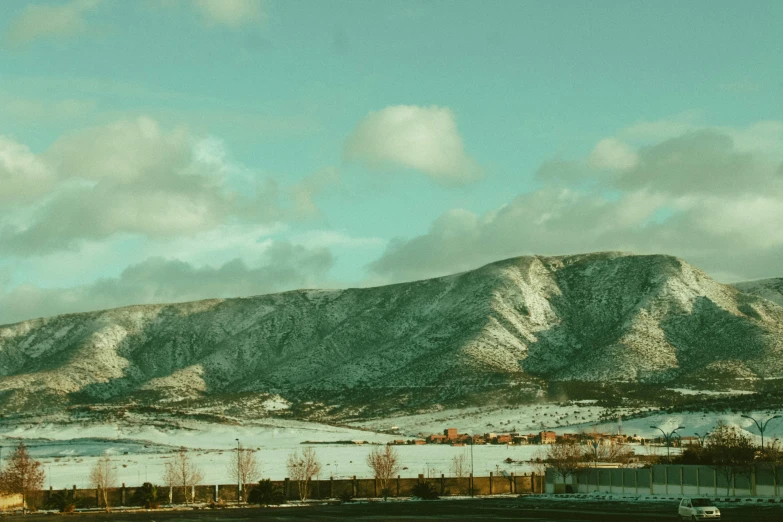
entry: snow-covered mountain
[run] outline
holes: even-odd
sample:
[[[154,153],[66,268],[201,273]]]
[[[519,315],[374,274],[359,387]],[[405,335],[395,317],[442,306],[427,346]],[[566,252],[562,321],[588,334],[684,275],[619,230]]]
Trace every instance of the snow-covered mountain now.
[[[550,380],[676,381],[728,377],[783,377],[783,306],[717,282],[680,259],[664,255],[642,256],[618,253],[597,253],[556,257],[531,256],[509,259],[456,275],[383,287],[329,291],[303,290],[248,298],[218,299],[179,304],[138,306],[37,319],[0,327],[0,403],[15,409],[79,402],[98,402],[134,396],[217,396],[247,392],[276,394],[295,402],[335,405],[352,402],[370,410],[393,403],[403,408],[412,401],[425,405],[481,396],[501,400],[510,393],[535,395]]]
[[[736,283],[733,286],[742,292],[752,294],[769,300],[783,306],[783,278],[773,278],[746,282]]]

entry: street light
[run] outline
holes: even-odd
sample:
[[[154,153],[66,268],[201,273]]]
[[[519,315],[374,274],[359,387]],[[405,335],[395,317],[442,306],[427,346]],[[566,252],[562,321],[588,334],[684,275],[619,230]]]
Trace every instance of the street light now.
[[[593,448],[595,456],[594,463],[594,467],[597,468],[598,452],[598,448],[600,444],[598,441],[595,440],[590,443]]]
[[[474,497],[474,487],[473,483],[474,479],[474,462],[473,453],[474,437],[472,434],[470,440],[471,441],[470,445],[471,453],[471,468],[470,487],[471,497]]]
[[[675,434],[679,430],[685,428],[683,426],[679,426],[673,430],[667,433],[661,428],[657,426],[650,426],[650,428],[656,429],[662,432],[665,441],[667,446],[667,463],[671,463],[670,455],[670,451],[671,439]]]
[[[240,452],[240,442],[238,438],[236,438],[237,446],[237,475],[238,483],[237,500],[237,504],[239,504],[241,500],[241,475]]]
[[[780,415],[775,415],[767,419],[766,421],[762,422],[748,415],[742,414],[741,417],[746,418],[751,420],[755,423],[757,427],[760,432],[761,438],[761,447],[763,451],[764,445],[764,431],[768,423],[772,420],[781,417]]]
[[[700,447],[703,447],[706,439],[709,436],[710,432],[706,432],[702,435],[698,434],[700,433],[695,433],[695,435],[699,440]]]

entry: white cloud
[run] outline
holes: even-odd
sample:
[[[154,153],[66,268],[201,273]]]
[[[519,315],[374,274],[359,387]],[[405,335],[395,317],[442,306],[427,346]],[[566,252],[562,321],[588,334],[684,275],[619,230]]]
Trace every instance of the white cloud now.
[[[243,25],[254,24],[264,21],[266,17],[263,0],[191,0],[193,5],[208,23],[235,28]]]
[[[199,139],[183,128],[166,130],[147,116],[73,133],[61,137],[43,155],[36,156],[24,147],[7,140],[0,142],[0,179],[6,179],[14,189],[11,201],[0,200],[0,236],[6,254],[28,255],[75,248],[85,241],[100,241],[119,234],[136,234],[154,238],[199,234],[230,223],[267,223],[313,217],[319,213],[313,198],[327,183],[329,176],[319,174],[292,187],[290,197],[280,197],[276,181],[260,179],[257,175],[231,163],[220,141],[213,138]],[[43,180],[33,193],[26,192],[25,181]],[[20,200],[28,205],[18,209]],[[280,200],[291,202],[286,207]]]
[[[5,39],[13,45],[23,45],[44,37],[61,37],[74,35],[85,31],[88,26],[84,15],[101,4],[101,0],[72,0],[62,4],[36,4],[27,6],[18,17],[10,23]]]
[[[695,130],[634,150],[629,148],[619,156],[636,157],[636,161],[619,161],[624,168],[608,179],[596,167],[593,155],[572,162],[562,161],[544,168],[543,189],[516,197],[508,204],[481,216],[459,208],[447,212],[434,221],[426,235],[392,241],[384,254],[370,265],[372,282],[394,282],[442,275],[465,270],[508,257],[537,254],[551,255],[609,250],[678,255],[710,272],[732,280],[782,276],[780,261],[783,257],[783,165],[778,161],[777,124],[768,123],[745,130],[719,131],[713,128]],[[750,151],[737,136],[749,131],[758,137],[755,150]],[[564,182],[576,188],[564,187]]]
[[[333,264],[332,254],[326,249],[310,249],[284,242],[270,242],[256,263],[249,265],[238,258],[217,266],[196,266],[180,260],[154,257],[126,268],[119,277],[102,279],[90,284],[69,288],[43,288],[32,285],[20,285],[4,294],[0,292],[0,325],[34,317],[54,315],[60,313],[96,310],[128,305],[179,302],[218,297],[248,296],[323,285]]]
[[[32,199],[49,191],[56,180],[52,172],[42,160],[30,151],[28,147],[15,141],[8,137],[0,135],[0,209],[4,206],[14,206],[26,203]]]
[[[608,138],[600,141],[593,150],[588,159],[591,165],[598,168],[623,171],[628,170],[636,166],[638,162],[638,155],[626,144],[621,141],[614,138]]]
[[[359,161],[371,167],[394,165],[406,167],[421,171],[439,183],[462,183],[476,180],[481,174],[480,168],[473,159],[466,154],[461,136],[458,131],[455,116],[450,109],[436,106],[426,107],[398,105],[368,114],[358,125],[345,144],[345,159]]]

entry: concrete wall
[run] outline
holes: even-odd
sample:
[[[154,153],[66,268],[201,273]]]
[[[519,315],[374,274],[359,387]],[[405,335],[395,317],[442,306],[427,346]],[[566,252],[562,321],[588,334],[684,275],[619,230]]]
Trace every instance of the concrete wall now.
[[[598,492],[607,493],[685,496],[740,497],[744,496],[781,497],[780,480],[783,476],[783,466],[774,470],[761,465],[753,467],[748,474],[732,474],[707,466],[680,466],[656,465],[649,468],[589,468],[564,480],[551,469],[546,471],[546,492],[551,493],[573,492],[584,493]]]

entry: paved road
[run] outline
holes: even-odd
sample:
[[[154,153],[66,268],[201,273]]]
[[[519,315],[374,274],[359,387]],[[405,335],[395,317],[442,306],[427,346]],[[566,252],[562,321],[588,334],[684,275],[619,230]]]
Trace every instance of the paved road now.
[[[67,519],[76,522],[156,522],[171,521],[190,522],[225,521],[237,522],[261,520],[266,521],[331,521],[350,520],[374,522],[386,521],[471,520],[584,521],[629,521],[676,520],[676,503],[641,503],[562,501],[505,498],[501,499],[460,500],[443,500],[423,502],[381,502],[282,508],[254,508],[213,510],[110,513],[88,513],[67,515]],[[723,520],[750,520],[762,522],[783,521],[783,505],[730,506],[722,507]],[[11,516],[2,519],[8,522],[35,521],[38,517]]]

